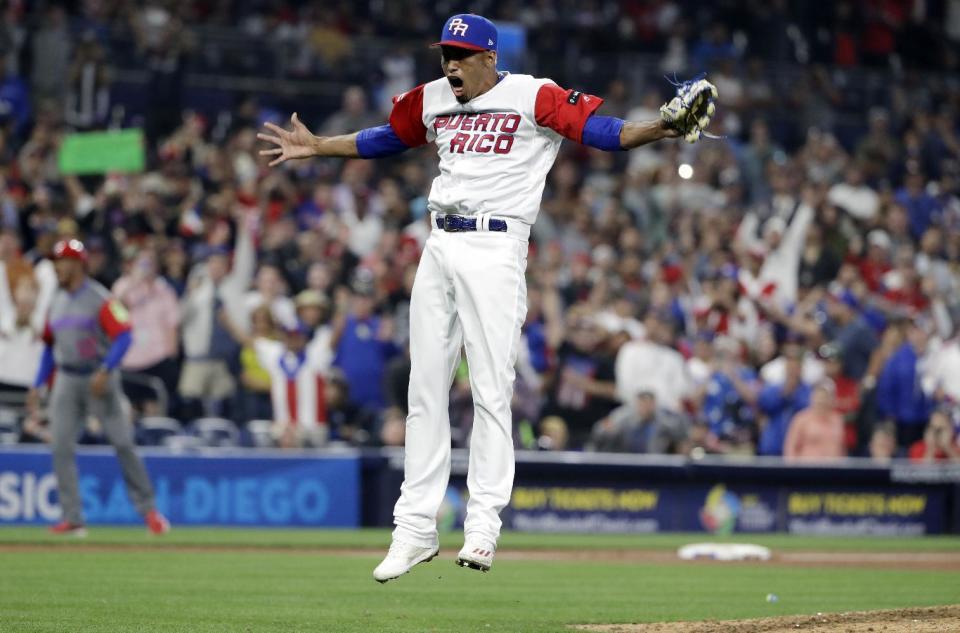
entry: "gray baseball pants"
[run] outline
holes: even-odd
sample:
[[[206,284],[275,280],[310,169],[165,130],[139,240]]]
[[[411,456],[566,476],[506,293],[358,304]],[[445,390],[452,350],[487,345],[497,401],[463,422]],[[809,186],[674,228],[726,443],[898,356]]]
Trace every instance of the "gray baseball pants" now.
[[[143,515],[154,508],[154,492],[144,465],[136,453],[131,428],[125,417],[122,406],[122,391],[119,372],[111,372],[107,393],[99,399],[90,393],[90,376],[58,371],[52,389],[49,406],[54,469],[57,480],[63,520],[76,524],[83,524],[83,519],[75,454],[75,447],[88,415],[92,415],[100,421],[108,439],[115,449],[129,496],[137,511]]]

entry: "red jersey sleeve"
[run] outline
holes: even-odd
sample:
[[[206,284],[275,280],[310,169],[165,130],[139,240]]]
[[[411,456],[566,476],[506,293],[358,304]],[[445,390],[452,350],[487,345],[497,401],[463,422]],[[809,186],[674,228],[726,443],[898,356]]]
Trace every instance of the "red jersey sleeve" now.
[[[398,137],[409,147],[416,147],[426,144],[426,128],[422,122],[423,108],[423,84],[409,91],[393,97],[393,107],[389,119],[389,123]]]
[[[41,335],[41,339],[45,345],[51,346],[54,342],[54,334],[49,322],[46,322],[43,331]]]
[[[538,125],[549,128],[566,138],[581,143],[583,128],[587,120],[602,104],[604,100],[599,97],[573,90],[564,90],[554,83],[549,83],[542,86],[538,92],[535,105],[535,118]]]
[[[120,334],[131,330],[130,320],[128,311],[119,300],[112,298],[104,302],[101,307],[99,314],[99,322],[101,326],[111,340],[115,338]]]

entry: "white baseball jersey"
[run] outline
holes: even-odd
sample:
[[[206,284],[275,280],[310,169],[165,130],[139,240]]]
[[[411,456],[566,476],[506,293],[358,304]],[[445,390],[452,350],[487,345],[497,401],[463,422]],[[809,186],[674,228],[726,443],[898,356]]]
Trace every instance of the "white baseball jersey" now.
[[[438,147],[440,174],[433,182],[428,200],[428,211],[444,214],[473,215],[487,214],[508,219],[514,218],[530,226],[536,221],[546,177],[553,164],[563,137],[580,142],[584,123],[604,101],[599,97],[561,88],[550,80],[501,72],[500,81],[488,91],[463,104],[456,100],[445,76],[395,97],[390,124],[399,138],[412,148],[433,141]]]

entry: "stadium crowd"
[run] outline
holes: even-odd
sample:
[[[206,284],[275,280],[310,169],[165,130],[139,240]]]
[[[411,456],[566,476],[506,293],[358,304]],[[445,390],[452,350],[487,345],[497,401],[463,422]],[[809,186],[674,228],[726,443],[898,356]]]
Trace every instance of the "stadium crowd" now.
[[[627,153],[605,153],[566,143],[550,176],[530,243],[529,302],[514,396],[515,442],[523,448],[693,454],[780,455],[791,461],[856,455],[936,461],[960,459],[960,83],[957,78],[960,2],[927,2],[941,13],[920,15],[912,2],[837,2],[832,12],[805,11],[795,38],[785,17],[808,3],[759,2],[739,33],[737,3],[721,3],[697,19],[710,27],[691,30],[682,2],[596,2],[567,14],[564,2],[478,3],[492,15],[528,24],[534,49],[549,56],[551,19],[586,35],[613,23],[619,40],[663,56],[663,68],[683,74],[706,68],[721,93],[715,127],[726,138],[689,145],[668,141]],[[230,419],[242,428],[269,420],[269,442],[282,446],[401,445],[406,411],[408,306],[419,253],[430,229],[425,201],[437,160],[427,148],[384,161],[312,160],[270,169],[257,153],[256,128],[277,115],[268,96],[244,98],[227,116],[175,107],[162,98],[189,48],[173,11],[130,3],[86,2],[17,14],[15,1],[7,7],[0,103],[0,389],[16,400],[32,384],[41,352],[40,332],[56,281],[50,259],[53,243],[69,236],[85,240],[90,275],[111,289],[132,313],[134,342],[122,365],[133,418]],[[64,177],[57,168],[58,145],[69,131],[103,128],[112,122],[108,25],[129,27],[144,67],[151,68],[151,104],[140,120],[147,134],[148,170],[139,174]],[[241,3],[190,3],[199,21],[216,22],[224,7],[237,7],[239,28],[301,40],[313,73],[334,65],[355,31],[380,35],[406,14],[404,36],[427,36],[440,23],[429,3],[384,3],[384,13],[364,12],[365,3],[342,3],[333,9],[276,2],[272,14]],[[385,105],[377,89],[392,81],[399,93],[424,72],[401,54],[386,60],[378,86],[352,85],[336,112],[318,113],[311,127],[320,134],[344,133],[383,122]],[[633,86],[614,80],[603,91],[603,113],[634,119],[655,119],[667,83]],[[450,413],[455,445],[468,446],[473,409],[466,363],[455,375]],[[883,84],[845,88],[843,67],[883,66]],[[20,441],[43,441],[47,433],[41,412],[14,416]],[[763,68],[768,61],[823,63],[793,69],[788,87]],[[807,33],[808,51],[798,60],[798,36]],[[578,87],[576,77],[554,76],[563,85]],[[916,47],[925,32],[933,46]]]

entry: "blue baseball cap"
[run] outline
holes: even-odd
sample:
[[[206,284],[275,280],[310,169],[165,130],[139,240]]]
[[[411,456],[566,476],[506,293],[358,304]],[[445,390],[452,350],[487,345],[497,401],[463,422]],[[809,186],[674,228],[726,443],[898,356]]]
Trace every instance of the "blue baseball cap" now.
[[[491,21],[481,16],[473,14],[458,14],[449,18],[444,25],[439,41],[431,45],[431,47],[450,46],[478,51],[497,50],[498,33],[497,29]]]

